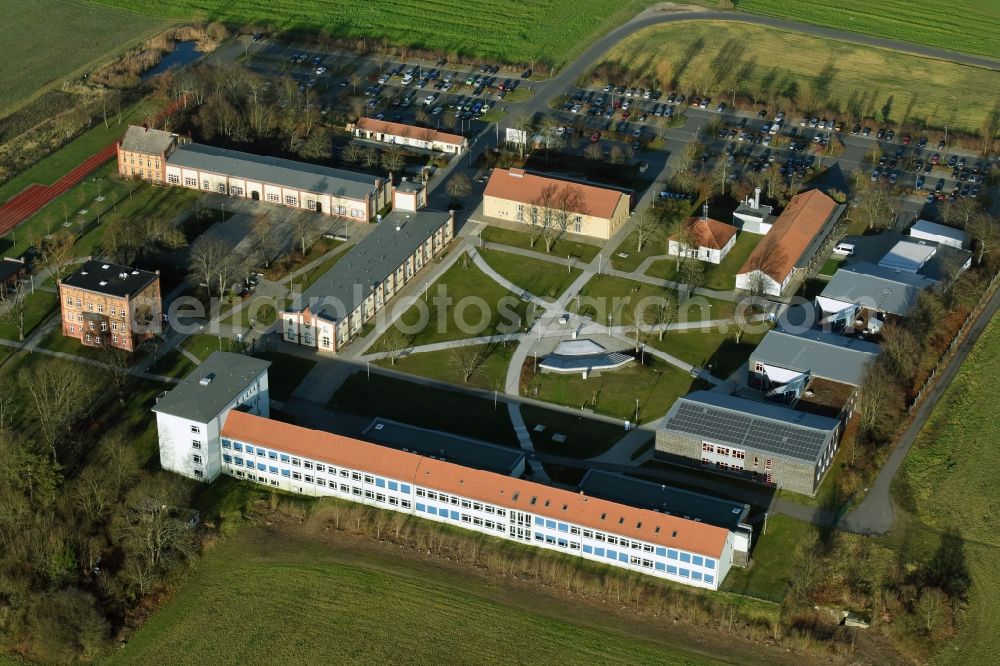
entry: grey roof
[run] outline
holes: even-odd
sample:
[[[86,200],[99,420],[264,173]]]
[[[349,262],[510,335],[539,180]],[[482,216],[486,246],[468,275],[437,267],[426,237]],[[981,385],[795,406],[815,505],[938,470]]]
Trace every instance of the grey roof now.
[[[312,313],[333,321],[339,320],[359,307],[370,293],[373,286],[379,284],[394,271],[425,241],[450,218],[451,213],[420,211],[415,213],[394,212],[382,219],[373,230],[328,271],[303,293],[299,301],[291,307],[300,309],[309,308]]]
[[[230,352],[214,352],[200,365],[173,389],[160,398],[154,406],[153,411],[183,418],[200,423],[208,423],[239,395],[261,373],[272,364],[268,361]],[[205,385],[200,382],[209,376],[212,380]]]
[[[909,230],[910,236],[921,237],[931,237],[936,236],[948,239],[963,246],[969,242],[969,236],[963,230],[926,220],[920,219],[915,222]],[[935,238],[929,238],[931,241]]]
[[[665,418],[664,430],[687,434],[713,442],[740,448],[757,450],[814,464],[818,461],[839,425],[837,420],[797,411],[774,404],[759,402],[723,393],[704,391],[697,391],[677,400]]]
[[[401,180],[394,188],[400,192],[413,193],[419,192],[424,189],[424,184],[418,181],[406,180]]]
[[[801,333],[794,334],[779,330],[770,330],[750,356],[751,362],[759,362],[809,374],[834,381],[859,386],[866,366],[879,352],[878,345],[853,337],[831,333],[817,329],[810,329]]]
[[[772,215],[773,206],[762,204],[755,208],[743,201],[734,211],[734,215],[740,214],[764,219],[768,217],[776,218],[777,217]]]
[[[362,436],[369,441],[381,445],[459,464],[465,466],[507,475],[514,473],[526,457],[520,449],[511,448],[446,433],[405,424],[382,418],[377,418],[362,432]]]
[[[132,125],[127,129],[121,141],[121,146],[125,150],[150,154],[161,154],[168,151],[177,139],[177,135],[169,132]]]
[[[589,469],[577,487],[585,494],[639,508],[651,510],[733,530],[746,518],[750,508],[747,504],[676,488],[659,483],[595,469]]]
[[[937,282],[922,275],[900,271],[866,262],[856,262],[842,267],[837,271],[823,290],[819,296],[849,303],[860,305],[882,312],[898,315],[906,315],[917,299],[917,295],[921,290],[934,286]]]
[[[75,272],[62,279],[63,284],[107,295],[118,297],[130,296],[139,292],[158,277],[157,273],[105,262],[90,260],[85,263]]]
[[[170,165],[201,170],[238,178],[292,188],[315,193],[360,200],[366,200],[376,189],[376,181],[381,180],[376,176],[273,157],[256,155],[206,145],[190,143],[179,147],[167,160]]]

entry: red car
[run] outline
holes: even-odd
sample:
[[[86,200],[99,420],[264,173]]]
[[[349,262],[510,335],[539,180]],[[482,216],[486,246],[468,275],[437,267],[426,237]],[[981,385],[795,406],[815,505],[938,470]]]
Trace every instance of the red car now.
[[[627,110],[623,112],[622,117],[625,120],[629,119],[630,115],[631,115],[630,111]]]
[[[903,142],[902,140],[903,145],[909,145],[911,141],[911,136],[907,134],[903,138]]]
[[[598,132],[594,132],[590,137],[590,142],[592,143],[596,143],[600,140],[601,136],[602,135]]]

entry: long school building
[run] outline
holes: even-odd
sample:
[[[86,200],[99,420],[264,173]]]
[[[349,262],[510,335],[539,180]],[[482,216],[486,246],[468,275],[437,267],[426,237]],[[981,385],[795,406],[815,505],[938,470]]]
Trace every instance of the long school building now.
[[[221,473],[287,491],[314,496],[330,496],[402,513],[655,576],[696,587],[717,590],[733,563],[735,532],[717,526],[605,500],[328,433],[308,429],[233,410],[229,412],[221,432]]]

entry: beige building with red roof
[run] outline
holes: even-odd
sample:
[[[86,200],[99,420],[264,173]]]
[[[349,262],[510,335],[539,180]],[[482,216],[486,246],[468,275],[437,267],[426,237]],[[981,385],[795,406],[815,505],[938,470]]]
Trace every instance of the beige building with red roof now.
[[[780,296],[787,288],[796,274],[807,270],[814,262],[818,251],[827,239],[846,207],[838,204],[820,190],[815,189],[795,196],[748,258],[736,276],[735,284],[736,288],[767,295]]]
[[[357,138],[453,154],[459,154],[467,148],[468,142],[466,138],[459,135],[442,132],[432,128],[425,128],[370,118],[359,118],[355,124],[348,125],[347,129]]]
[[[689,218],[685,225],[684,233],[678,236],[671,237],[668,241],[668,255],[677,256],[694,258],[709,263],[720,264],[736,242],[737,232],[736,227],[707,217],[707,203],[703,215],[699,218]]]
[[[529,173],[519,168],[506,169],[494,168],[484,193],[483,215],[490,218],[547,228],[608,240],[629,217],[631,198],[629,193],[610,188]]]

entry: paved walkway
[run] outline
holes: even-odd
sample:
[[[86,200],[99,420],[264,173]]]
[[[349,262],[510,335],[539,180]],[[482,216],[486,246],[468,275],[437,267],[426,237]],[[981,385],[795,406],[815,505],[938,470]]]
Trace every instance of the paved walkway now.
[[[416,354],[443,351],[469,346],[497,344],[512,341],[517,342],[524,337],[525,333],[515,333],[511,334],[484,336],[439,342],[416,346],[403,350],[400,358]],[[377,352],[358,355],[354,358],[360,361],[377,361],[391,358],[395,352]]]

